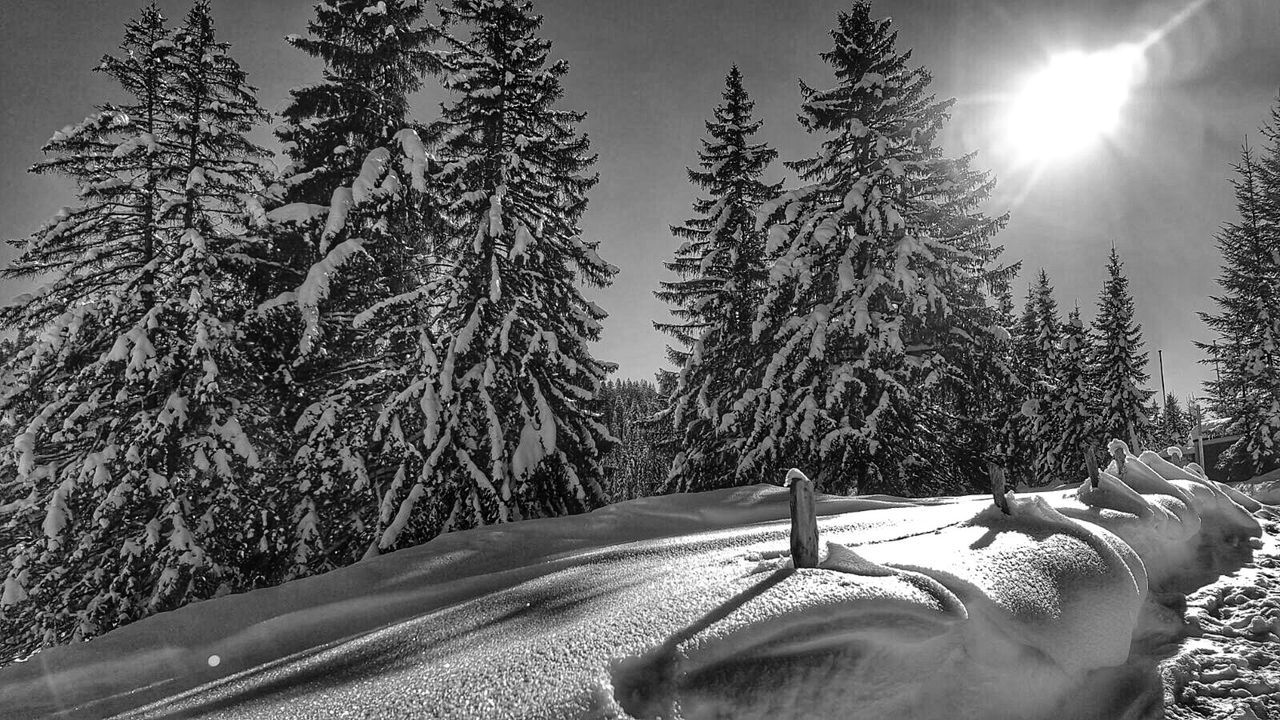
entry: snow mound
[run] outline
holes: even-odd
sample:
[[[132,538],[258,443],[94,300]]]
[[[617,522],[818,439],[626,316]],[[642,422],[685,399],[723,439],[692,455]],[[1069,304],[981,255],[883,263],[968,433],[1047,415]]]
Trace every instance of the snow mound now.
[[[255,592],[212,600],[149,618],[81,645],[45,651],[29,662],[0,670],[0,717],[94,717],[135,709],[131,717],[330,717],[356,707],[367,717],[534,718],[1117,718],[1140,696],[1159,705],[1161,687],[1152,658],[1134,651],[1178,636],[1180,595],[1246,563],[1262,532],[1256,517],[1216,482],[1161,466],[1143,454],[1103,473],[1099,487],[1066,488],[1011,498],[1011,515],[997,511],[987,496],[917,500],[819,496],[820,566],[796,570],[788,558],[789,509],[786,489],[766,486],[636,500],[575,517],[532,521],[457,533],[321,576]]]

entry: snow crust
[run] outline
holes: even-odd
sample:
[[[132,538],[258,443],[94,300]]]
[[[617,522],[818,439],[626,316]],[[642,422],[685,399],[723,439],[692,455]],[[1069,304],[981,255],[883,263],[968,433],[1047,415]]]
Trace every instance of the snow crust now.
[[[352,707],[369,717],[532,718],[1063,718],[1099,716],[1099,673],[1125,664],[1158,599],[1205,583],[1234,568],[1262,527],[1229,489],[1143,453],[1105,471],[1100,487],[1067,487],[1013,498],[1006,516],[985,496],[920,500],[819,496],[820,567],[795,570],[788,559],[788,494],[782,487],[762,486],[630,501],[576,517],[529,521],[445,535],[422,546],[368,559],[342,570],[243,595],[219,598],[149,618],[78,646],[48,650],[26,663],[0,670],[0,716],[18,718],[62,711],[66,717],[96,717],[141,707],[134,717],[302,718],[335,716]]]

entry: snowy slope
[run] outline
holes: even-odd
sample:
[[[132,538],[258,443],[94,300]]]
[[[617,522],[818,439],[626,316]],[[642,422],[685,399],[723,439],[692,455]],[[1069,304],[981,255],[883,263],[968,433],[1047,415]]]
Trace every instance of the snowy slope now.
[[[1178,635],[1180,597],[1247,562],[1261,532],[1252,502],[1146,454],[1126,462],[1123,483],[1107,473],[1099,490],[1062,489],[1017,498],[1011,517],[994,510],[987,496],[910,501],[887,498],[819,498],[823,567],[794,571],[787,557],[787,492],[769,486],[628,501],[584,516],[527,522],[448,535],[424,545],[281,587],[200,603],[128,626],[86,644],[42,653],[27,663],[0,670],[0,717],[97,717],[138,708],[137,717],[538,717],[933,718],[1140,717],[1162,700],[1154,648]]]

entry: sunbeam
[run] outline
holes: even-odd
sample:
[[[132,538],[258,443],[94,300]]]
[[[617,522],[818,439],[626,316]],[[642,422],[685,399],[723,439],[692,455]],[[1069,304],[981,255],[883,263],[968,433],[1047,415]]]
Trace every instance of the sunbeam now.
[[[1020,161],[1049,160],[1076,154],[1115,130],[1134,86],[1141,81],[1145,67],[1141,49],[1135,45],[1126,44],[1098,52],[1071,51],[1054,55],[1045,67],[1026,78],[1015,95],[1007,113],[1005,130]]]
[[[1192,0],[1138,40],[1092,50],[1077,48],[1052,51],[1038,67],[1023,75],[1012,89],[989,100],[998,108],[993,147],[1007,164],[1005,177],[1013,183],[1010,207],[1017,207],[1030,196],[1038,182],[1052,166],[1086,156],[1096,145],[1105,144],[1123,153],[1124,112],[1135,91],[1153,80],[1148,52],[1164,43],[1172,33],[1202,12],[1213,0]]]

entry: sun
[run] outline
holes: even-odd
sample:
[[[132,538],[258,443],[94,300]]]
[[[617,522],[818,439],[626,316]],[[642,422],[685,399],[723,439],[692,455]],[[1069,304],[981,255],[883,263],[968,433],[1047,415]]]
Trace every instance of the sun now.
[[[1137,45],[1122,45],[1110,49],[1092,52],[1072,51],[1053,55],[1044,67],[1025,78],[1009,104],[1005,132],[1019,159],[1028,162],[1041,162],[1075,155],[1116,131],[1122,112],[1142,74],[1144,67],[1142,48]]]

